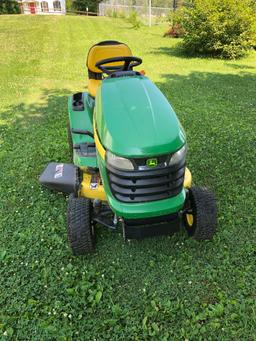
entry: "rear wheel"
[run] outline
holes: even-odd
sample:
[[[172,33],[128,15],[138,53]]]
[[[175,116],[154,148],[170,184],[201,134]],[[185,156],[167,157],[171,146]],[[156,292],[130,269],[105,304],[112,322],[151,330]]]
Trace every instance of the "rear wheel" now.
[[[183,216],[184,224],[189,236],[191,236],[197,240],[203,240],[212,239],[216,229],[217,223],[217,214],[216,201],[214,195],[206,188],[196,187],[196,186],[189,189],[186,212],[185,211]]]
[[[92,205],[90,200],[85,198],[76,198],[72,193],[69,198],[67,214],[67,219],[68,237],[71,248],[74,255],[83,255],[92,252],[94,249],[94,233],[92,221]]]

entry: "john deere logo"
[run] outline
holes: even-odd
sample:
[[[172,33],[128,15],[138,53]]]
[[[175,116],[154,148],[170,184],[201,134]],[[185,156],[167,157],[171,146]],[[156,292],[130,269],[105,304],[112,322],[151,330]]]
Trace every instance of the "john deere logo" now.
[[[146,164],[147,166],[152,168],[157,166],[158,162],[156,158],[152,158],[154,159],[148,159],[146,162]]]

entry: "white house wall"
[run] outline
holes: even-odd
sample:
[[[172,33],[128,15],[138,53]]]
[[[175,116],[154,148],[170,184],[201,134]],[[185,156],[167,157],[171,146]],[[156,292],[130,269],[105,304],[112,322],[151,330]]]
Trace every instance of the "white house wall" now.
[[[44,1],[48,3],[48,12],[46,11],[42,11],[41,4],[43,1],[41,0],[37,1],[29,0],[31,1],[24,0],[20,2],[19,3],[23,5],[23,13],[26,14],[31,14],[30,4],[33,3],[35,4],[35,14],[47,15],[52,14],[57,15],[61,15],[66,13],[66,1],[64,0],[59,0],[61,4],[61,10],[59,11],[54,10],[54,8],[53,4],[54,0],[46,0]]]

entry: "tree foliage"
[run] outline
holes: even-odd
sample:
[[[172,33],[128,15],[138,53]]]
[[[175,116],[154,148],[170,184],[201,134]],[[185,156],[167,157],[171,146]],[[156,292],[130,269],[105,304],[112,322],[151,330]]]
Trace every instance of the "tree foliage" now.
[[[0,14],[16,14],[20,13],[20,9],[18,4],[17,1],[13,0],[0,0]]]
[[[88,11],[90,12],[96,12],[98,11],[98,7],[99,3],[103,0],[74,0],[73,3],[73,8],[79,11],[86,11],[88,7]]]
[[[215,55],[225,58],[236,58],[242,56],[253,44],[255,37],[255,22],[256,18],[252,0],[194,0],[193,5],[182,9],[182,15],[179,14],[179,21],[184,30],[184,45],[187,50],[192,53],[199,53]]]
[[[66,0],[66,9],[67,11],[71,11],[73,7],[73,1],[71,0]]]

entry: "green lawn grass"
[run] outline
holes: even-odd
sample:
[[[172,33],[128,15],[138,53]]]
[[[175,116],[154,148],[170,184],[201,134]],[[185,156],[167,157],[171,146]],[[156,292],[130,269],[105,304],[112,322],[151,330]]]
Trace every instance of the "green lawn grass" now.
[[[256,245],[255,172],[256,74],[255,52],[240,61],[229,61],[201,58],[185,58],[179,49],[177,40],[163,38],[164,26],[132,30],[124,21],[105,18],[26,16],[0,16],[0,25],[0,221],[0,339],[29,340],[256,340]],[[66,236],[66,197],[49,192],[39,186],[38,177],[44,166],[51,160],[67,162],[69,158],[66,130],[67,114],[67,95],[86,89],[87,77],[85,63],[88,48],[94,43],[106,39],[115,39],[126,42],[137,56],[142,56],[147,74],[160,88],[172,103],[186,131],[189,145],[188,162],[195,183],[209,186],[216,194],[218,202],[218,231],[213,241],[197,243],[183,232],[170,237],[150,239],[139,242],[124,243],[120,233],[114,234],[98,226],[96,254],[88,257],[76,258],[71,255]]]

